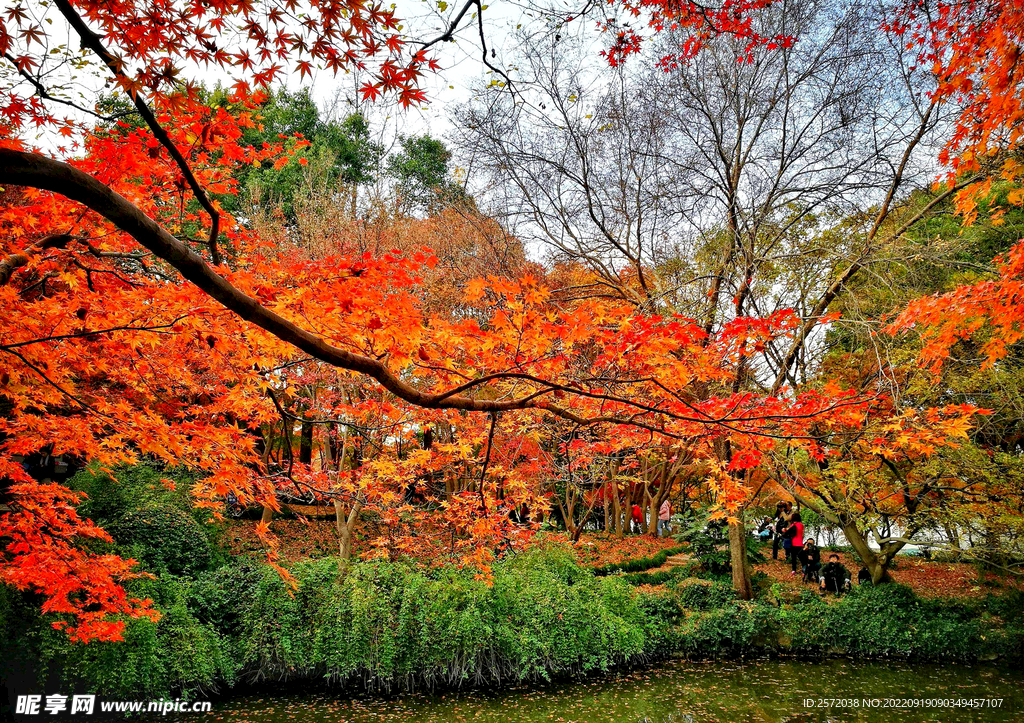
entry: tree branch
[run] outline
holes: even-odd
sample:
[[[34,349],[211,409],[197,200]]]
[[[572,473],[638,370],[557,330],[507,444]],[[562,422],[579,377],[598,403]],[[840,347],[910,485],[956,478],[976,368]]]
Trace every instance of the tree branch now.
[[[11,254],[0,261],[0,286],[6,285],[14,271],[30,262],[32,256],[41,251],[52,248],[63,248],[75,238],[68,234],[54,234],[41,239],[22,251]]]
[[[220,215],[192,171],[187,160],[171,139],[139,92],[128,92],[142,118],[158,141],[166,148],[178,167],[197,200],[211,218],[211,226],[208,242],[213,263],[219,266],[221,259],[217,243],[219,233]],[[67,0],[54,0],[56,6],[79,36],[83,47],[93,51],[114,75],[118,79],[127,80],[123,70],[124,63],[108,51],[99,35],[92,31]]]

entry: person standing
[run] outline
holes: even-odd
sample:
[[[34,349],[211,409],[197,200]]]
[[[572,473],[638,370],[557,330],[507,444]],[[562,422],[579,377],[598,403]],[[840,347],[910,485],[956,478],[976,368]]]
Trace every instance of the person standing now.
[[[783,548],[785,556],[784,559],[788,561],[792,559],[792,549],[793,545],[792,540],[794,533],[792,526],[793,518],[797,513],[793,511],[793,507],[791,502],[785,502],[780,520],[781,535],[783,539]]]
[[[785,503],[780,501],[777,505],[776,511],[773,520],[773,545],[772,554],[773,560],[777,560],[779,548],[783,545],[783,532],[786,525],[783,517],[785,509]]]
[[[637,502],[632,505],[631,515],[634,534],[640,534],[642,531],[642,526],[643,514],[640,506]]]
[[[794,513],[792,517],[792,521],[787,531],[790,533],[790,551],[791,575],[796,575],[798,564],[802,567],[807,562],[804,558],[803,538],[804,528],[801,517],[799,513]]]
[[[662,537],[670,528],[671,510],[671,506],[669,500],[665,499],[659,509],[659,514],[657,526],[657,533],[658,537]]]

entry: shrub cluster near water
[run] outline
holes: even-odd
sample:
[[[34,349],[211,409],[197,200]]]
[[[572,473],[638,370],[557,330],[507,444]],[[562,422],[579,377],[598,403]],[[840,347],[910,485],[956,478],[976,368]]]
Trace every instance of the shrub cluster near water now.
[[[39,600],[0,585],[0,671],[9,684],[39,690],[75,690],[128,699],[215,690],[258,680],[325,679],[373,687],[479,684],[585,673],[676,655],[707,657],[777,654],[888,657],[967,662],[982,659],[1024,660],[1024,595],[1018,592],[971,602],[921,599],[901,585],[858,588],[843,598],[823,600],[814,591],[785,603],[767,593],[755,602],[737,602],[725,578],[698,579],[684,568],[661,574],[661,588],[636,587],[648,573],[622,574],[626,570],[643,570],[656,559],[618,566],[619,573],[601,575],[578,565],[565,549],[539,549],[499,561],[490,580],[479,580],[475,570],[445,566],[428,569],[398,562],[343,562],[333,557],[300,563],[291,568],[299,587],[292,591],[276,571],[258,561],[224,555],[214,543],[215,528],[187,512],[186,501],[148,474],[121,478],[116,500],[91,476],[78,481],[91,492],[91,513],[114,533],[114,551],[139,558],[156,576],[131,583],[131,594],[154,599],[161,621],[129,620],[122,643],[73,644],[50,624],[58,618],[39,615]]]
[[[135,592],[151,596],[164,614],[160,622],[130,621],[124,643],[73,644],[37,616],[34,626],[24,622],[34,614],[31,602],[5,588],[0,601],[0,628],[7,661],[35,661],[33,675],[91,692],[139,696],[230,687],[240,681],[324,678],[380,688],[417,684],[457,685],[586,673],[671,655],[709,657],[768,654],[891,656],[928,660],[1023,659],[1024,655],[1024,602],[1019,594],[977,603],[923,600],[899,584],[856,590],[842,599],[826,601],[811,593],[792,605],[737,602],[727,583],[683,578],[653,592],[639,591],[618,576],[600,577],[576,565],[566,552],[537,550],[496,565],[492,586],[475,578],[473,571],[448,568],[425,570],[388,562],[341,563],[331,558],[296,565],[297,590],[292,593],[275,571],[256,563],[232,564],[188,578],[169,575],[137,583]]]

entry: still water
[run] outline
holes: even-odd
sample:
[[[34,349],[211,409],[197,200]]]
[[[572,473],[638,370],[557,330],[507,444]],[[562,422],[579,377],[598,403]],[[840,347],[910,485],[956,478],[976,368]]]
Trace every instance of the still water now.
[[[778,660],[698,662],[675,660],[627,673],[540,685],[508,686],[497,690],[412,694],[389,697],[352,696],[328,689],[311,690],[301,682],[213,701],[213,714],[164,718],[163,720],[246,723],[337,723],[652,723],[860,721],[874,723],[902,721],[1024,721],[1024,672],[992,666],[947,666],[837,660],[817,662]],[[944,700],[992,707],[924,707]],[[819,707],[833,701],[847,705]],[[921,706],[916,708],[883,706]]]

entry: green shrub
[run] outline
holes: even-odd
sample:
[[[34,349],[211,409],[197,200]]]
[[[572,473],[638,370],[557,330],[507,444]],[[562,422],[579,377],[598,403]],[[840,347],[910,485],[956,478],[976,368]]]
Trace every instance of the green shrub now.
[[[223,636],[236,639],[242,634],[244,627],[244,614],[253,606],[260,582],[265,574],[262,567],[254,562],[237,560],[233,563],[199,575],[187,585],[187,604],[198,620],[209,626]]]
[[[936,660],[974,660],[982,649],[982,630],[979,619],[969,606],[959,602],[921,599],[904,585],[860,586],[829,605],[811,594],[797,606],[783,611],[783,626],[791,633],[794,649],[817,653],[839,651],[873,657],[901,657]]]
[[[1005,620],[1024,620],[1024,590],[1012,589],[1001,595],[988,595],[982,604],[984,610]]]
[[[145,563],[150,570],[169,573],[177,575],[198,572],[208,567],[211,559],[211,549],[203,527],[186,513],[177,508],[166,506],[152,506],[126,513],[120,521],[111,526],[112,535],[117,542]]]
[[[716,575],[723,575],[731,572],[732,563],[726,526],[702,518],[694,522],[692,526],[682,531],[677,538],[688,543],[693,559],[690,564],[695,562],[706,572]],[[765,559],[760,541],[754,537],[749,535],[744,538],[747,558],[752,565],[762,563]]]
[[[688,656],[705,657],[718,657],[741,654],[757,649],[764,644],[765,634],[771,627],[771,621],[775,613],[772,609],[759,606],[743,607],[731,603],[723,608],[705,610],[686,617],[675,633],[673,642],[675,650]]]
[[[126,514],[141,508],[155,505],[176,507],[183,510],[189,510],[188,489],[194,480],[194,475],[182,470],[166,470],[146,464],[119,467],[113,470],[116,480],[99,468],[95,463],[74,475],[67,483],[70,488],[84,493],[88,496],[79,507],[79,513],[102,524],[117,521]],[[176,481],[175,490],[170,489],[162,480],[169,478]]]
[[[188,695],[200,691],[213,690],[236,679],[237,664],[226,655],[217,632],[198,621],[187,608],[184,585],[174,577],[139,579],[129,584],[129,595],[153,598],[155,606],[162,614],[158,622],[142,619],[127,619],[122,642],[71,643],[64,632],[52,629],[48,617],[40,615],[36,605],[22,620],[19,647],[27,654],[30,649],[39,680],[53,680],[61,689],[124,698],[154,698],[173,694]]]
[[[781,650],[803,655],[842,654],[949,661],[1001,655],[1009,661],[1024,659],[1024,616],[1018,615],[1024,595],[968,603],[921,599],[899,584],[859,588],[839,598],[823,598],[808,589],[793,605],[737,601],[727,580],[682,579],[675,570],[665,588],[640,593],[622,576],[599,577],[576,564],[565,550],[537,550],[496,563],[491,581],[479,580],[473,570],[443,566],[427,570],[407,564],[382,561],[352,562],[331,558],[305,562],[292,568],[297,587],[293,589],[269,566],[242,561],[185,579],[168,574],[130,582],[131,595],[151,598],[163,615],[160,621],[129,620],[123,643],[70,644],[64,633],[52,629],[33,595],[0,588],[0,637],[5,675],[61,676],[71,689],[125,698],[158,697],[176,692],[206,690],[244,680],[322,677],[386,688],[418,681],[430,685],[515,681],[607,669],[613,665],[676,653],[704,658]]]
[[[731,585],[721,582],[707,582],[702,580],[688,579],[672,585],[680,605],[685,608],[696,610],[704,610],[723,607],[735,599],[735,593]]]
[[[673,568],[652,573],[642,572],[624,575],[620,578],[631,585],[662,585],[685,575],[685,567],[675,567]]]
[[[633,573],[641,572],[664,565],[669,557],[686,551],[688,546],[683,545],[665,549],[651,556],[602,565],[591,569],[594,574],[600,576],[610,575],[616,572]]]
[[[426,572],[400,564],[375,562],[344,565],[330,559],[306,563],[293,570],[299,586],[293,597],[288,595],[283,582],[268,576],[261,581],[254,604],[246,617],[247,663],[251,675],[307,675],[314,671],[334,679],[358,678],[383,687],[415,678],[429,683],[536,678],[605,668],[644,652],[646,619],[630,586],[618,579],[600,579],[577,565],[568,554],[557,552],[527,553],[495,565],[491,586],[465,569],[442,568]]]

